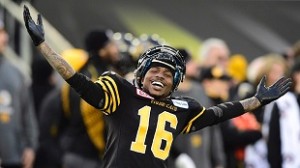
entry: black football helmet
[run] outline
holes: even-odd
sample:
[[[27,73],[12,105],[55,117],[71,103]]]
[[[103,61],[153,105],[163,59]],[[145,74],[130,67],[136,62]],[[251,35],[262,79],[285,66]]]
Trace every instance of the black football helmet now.
[[[185,62],[184,58],[180,53],[178,50],[166,45],[158,45],[147,50],[142,54],[138,60],[137,67],[135,71],[135,83],[140,89],[142,86],[141,79],[145,76],[146,72],[150,69],[152,63],[158,63],[169,67],[174,70],[173,85],[173,89],[172,91],[176,90],[180,82],[182,82],[185,76],[186,65]]]

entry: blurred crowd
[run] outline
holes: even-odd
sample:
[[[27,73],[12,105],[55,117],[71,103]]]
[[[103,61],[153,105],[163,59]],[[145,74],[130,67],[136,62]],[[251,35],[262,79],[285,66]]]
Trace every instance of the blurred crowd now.
[[[186,59],[186,75],[183,82],[172,96],[187,96],[192,97],[201,103],[205,108],[226,101],[231,101],[243,99],[252,96],[261,77],[265,76],[269,85],[284,75],[292,78],[294,82],[293,89],[281,98],[265,107],[230,120],[185,136],[179,136],[174,143],[168,164],[172,168],[278,168],[282,167],[293,168],[300,168],[300,42],[295,42],[288,50],[281,53],[267,53],[257,56],[250,62],[243,53],[231,53],[229,44],[222,39],[212,37],[203,41],[197,55],[192,55],[189,50],[181,46],[175,46]],[[2,21],[0,27],[0,154],[0,165],[4,168],[97,168],[101,166],[101,159],[104,153],[105,139],[106,134],[104,116],[80,98],[69,86],[60,79],[47,62],[41,57],[34,59],[31,66],[32,74],[32,83],[25,83],[21,72],[2,55],[9,39]],[[152,46],[169,43],[156,34],[143,34],[138,36],[128,32],[114,32],[110,30],[95,29],[88,32],[83,40],[84,48],[76,48],[65,50],[61,54],[76,70],[88,76],[93,80],[97,80],[98,76],[106,71],[113,71],[133,82],[135,69],[139,55]]]

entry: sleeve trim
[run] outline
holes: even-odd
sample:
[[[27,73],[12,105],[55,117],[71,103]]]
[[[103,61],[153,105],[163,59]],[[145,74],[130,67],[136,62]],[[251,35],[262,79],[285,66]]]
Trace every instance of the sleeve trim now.
[[[191,127],[194,121],[198,118],[204,113],[205,109],[205,108],[204,106],[200,113],[190,120],[187,125],[183,130],[182,133],[186,133],[190,132]]]

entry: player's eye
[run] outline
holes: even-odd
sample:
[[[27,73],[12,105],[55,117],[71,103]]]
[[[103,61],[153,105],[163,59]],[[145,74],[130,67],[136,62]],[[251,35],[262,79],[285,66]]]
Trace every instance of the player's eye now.
[[[172,78],[172,73],[170,72],[166,72],[165,71],[164,76],[168,78]]]
[[[156,73],[160,70],[156,67],[154,67],[150,69],[149,72],[154,73]]]

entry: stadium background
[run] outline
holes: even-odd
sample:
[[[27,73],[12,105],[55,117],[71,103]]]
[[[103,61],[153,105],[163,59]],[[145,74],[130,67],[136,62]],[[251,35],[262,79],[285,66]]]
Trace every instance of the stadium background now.
[[[195,55],[198,50],[202,40],[211,37],[216,37],[221,38],[227,41],[233,53],[239,53],[243,54],[250,60],[256,57],[269,52],[283,52],[291,45],[299,39],[300,21],[300,2],[294,1],[207,1],[153,0],[149,1],[131,0],[122,1],[120,0],[109,1],[97,0],[89,0],[85,1],[79,0],[46,0],[40,1],[36,0],[31,2],[34,7],[68,40],[76,47],[82,47],[82,40],[86,32],[95,27],[108,28],[112,29],[113,31],[130,32],[136,35],[143,33],[157,33],[168,42],[172,45],[187,47],[192,50]]]

